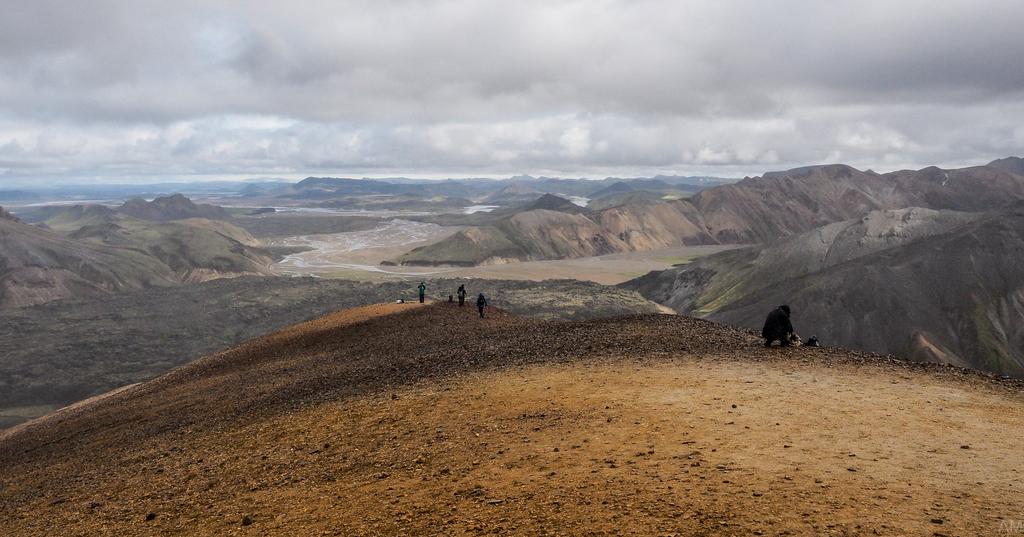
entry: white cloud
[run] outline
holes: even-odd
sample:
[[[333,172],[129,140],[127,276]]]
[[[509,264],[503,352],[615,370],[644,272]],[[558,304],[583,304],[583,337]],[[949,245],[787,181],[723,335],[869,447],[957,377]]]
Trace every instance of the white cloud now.
[[[266,1],[94,2],[0,1],[0,164],[8,177],[103,176],[143,177],[155,174],[502,173],[627,174],[655,171],[733,175],[841,158],[862,167],[970,164],[1023,151],[1024,71],[1019,68],[1019,50],[1024,50],[1023,3],[1003,0],[930,2],[846,1],[629,1],[367,0],[285,3]]]
[[[575,125],[566,129],[559,138],[559,143],[562,149],[562,154],[571,159],[580,159],[586,156],[591,147],[590,129],[582,126]]]

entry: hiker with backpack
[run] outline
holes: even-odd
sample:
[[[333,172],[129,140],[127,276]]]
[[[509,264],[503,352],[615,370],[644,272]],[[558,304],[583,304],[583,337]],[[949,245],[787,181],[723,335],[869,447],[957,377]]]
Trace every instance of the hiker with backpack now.
[[[484,318],[484,312],[485,308],[488,304],[488,303],[483,293],[479,293],[477,300],[477,306],[479,313],[479,318]]]
[[[425,300],[425,296],[426,286],[425,282],[420,282],[419,287],[418,285],[419,298],[419,302],[424,304]]]
[[[459,305],[460,307],[464,305],[467,293],[464,284],[458,287],[457,294]]]

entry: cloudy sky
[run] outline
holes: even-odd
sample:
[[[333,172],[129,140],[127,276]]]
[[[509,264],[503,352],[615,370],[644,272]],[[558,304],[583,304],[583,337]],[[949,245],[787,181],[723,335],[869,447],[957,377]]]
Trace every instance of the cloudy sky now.
[[[881,170],[930,165],[959,166],[1024,152],[1024,1],[718,1],[412,1],[125,1],[0,0],[0,183],[84,180],[147,180],[334,175],[491,176],[523,173],[597,177],[671,173],[734,176],[815,163],[840,162]]]

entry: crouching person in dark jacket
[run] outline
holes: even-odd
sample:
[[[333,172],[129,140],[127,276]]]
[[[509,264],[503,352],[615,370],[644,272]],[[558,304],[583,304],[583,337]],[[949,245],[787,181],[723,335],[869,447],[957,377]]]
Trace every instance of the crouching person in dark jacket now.
[[[766,319],[762,332],[762,336],[765,340],[765,346],[769,348],[774,341],[779,341],[782,346],[789,346],[791,337],[794,331],[790,318],[790,309],[788,305],[782,305],[771,312]]]

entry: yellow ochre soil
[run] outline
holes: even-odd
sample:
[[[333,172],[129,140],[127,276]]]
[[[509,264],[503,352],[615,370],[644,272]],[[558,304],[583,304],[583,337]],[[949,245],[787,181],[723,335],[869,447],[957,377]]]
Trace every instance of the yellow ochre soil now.
[[[652,315],[573,323],[527,320],[493,310],[482,322],[469,307],[409,304],[374,306],[339,312],[204,358],[155,380],[29,424],[0,439],[0,526],[10,535],[775,535],[1000,535],[1019,527],[1023,515],[1024,401],[1020,385],[950,368],[914,365],[839,349],[762,349],[752,334],[687,317]]]

